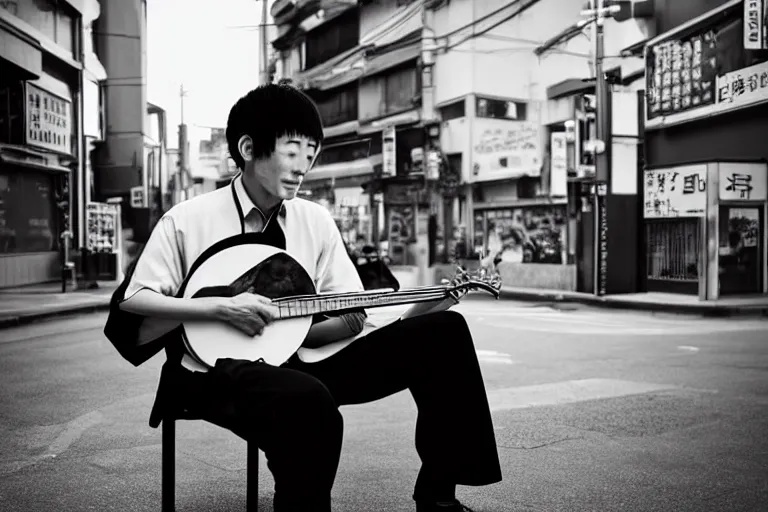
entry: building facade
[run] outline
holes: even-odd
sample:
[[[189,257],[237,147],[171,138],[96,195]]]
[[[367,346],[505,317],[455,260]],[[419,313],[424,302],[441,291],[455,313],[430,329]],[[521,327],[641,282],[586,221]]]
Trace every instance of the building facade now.
[[[646,43],[645,50],[645,83],[647,100],[644,107],[645,169],[640,186],[644,195],[642,210],[644,222],[643,256],[640,267],[643,289],[696,295],[703,300],[768,293],[766,224],[768,159],[768,41],[765,35],[766,3],[758,0],[700,1],[673,6],[660,5],[658,16],[659,35]]]
[[[455,219],[469,235],[469,251],[500,262],[503,278],[517,286],[551,288],[592,292],[597,288],[598,227],[593,189],[595,181],[596,99],[595,63],[597,51],[594,21],[581,16],[588,3],[559,0],[532,0],[517,2],[458,0],[428,2],[431,30],[428,35],[434,48],[434,100],[441,122],[441,147],[460,172],[463,185],[457,197]],[[634,206],[637,202],[636,185],[639,147],[637,93],[642,76],[642,54],[627,51],[648,38],[651,27],[639,10],[625,4],[627,22],[609,18],[603,23],[602,66],[611,73],[612,127],[605,142],[615,180],[602,200],[615,215],[609,218],[627,220],[621,211],[629,209],[634,216],[629,225],[638,226]],[[637,244],[630,234],[630,246],[620,229],[615,239],[602,244],[603,253],[611,252],[616,262],[637,257]],[[611,291],[636,285],[620,282],[626,272],[617,265],[607,267],[602,264]]]
[[[368,243],[385,247],[394,264],[426,268],[435,252],[435,236],[429,237],[430,228],[434,233],[439,204],[434,198],[435,180],[430,180],[426,171],[430,124],[435,121],[424,114],[424,100],[422,96],[422,60],[423,0],[380,0],[355,2],[277,1],[270,10],[278,29],[272,44],[276,51],[275,78],[290,78],[316,100],[324,121],[326,141],[316,166],[306,178],[303,190],[307,197],[326,205],[334,215],[346,242],[350,244]]]
[[[41,0],[0,3],[0,96],[0,259],[0,287],[32,284],[54,280],[59,277],[64,243],[76,251],[85,240],[85,206],[88,200],[87,175],[89,171],[88,153],[92,142],[101,139],[101,128],[99,82],[107,77],[90,44],[90,23],[100,15],[97,0],[63,1]]]

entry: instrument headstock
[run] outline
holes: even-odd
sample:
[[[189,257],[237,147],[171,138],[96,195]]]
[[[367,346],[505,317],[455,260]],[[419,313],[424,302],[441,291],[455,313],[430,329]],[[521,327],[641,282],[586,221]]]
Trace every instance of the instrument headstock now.
[[[502,281],[498,272],[483,268],[478,269],[474,271],[468,271],[458,265],[456,273],[452,279],[443,279],[442,283],[455,298],[459,299],[472,290],[482,290],[487,292],[499,299]]]

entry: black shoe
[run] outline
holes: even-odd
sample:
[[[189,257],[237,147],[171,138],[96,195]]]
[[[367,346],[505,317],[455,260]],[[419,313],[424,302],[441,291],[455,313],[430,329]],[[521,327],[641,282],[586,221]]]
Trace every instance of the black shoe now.
[[[454,500],[450,502],[445,503],[441,502],[421,502],[417,501],[416,508],[416,512],[474,512],[469,508],[462,504],[458,500]]]

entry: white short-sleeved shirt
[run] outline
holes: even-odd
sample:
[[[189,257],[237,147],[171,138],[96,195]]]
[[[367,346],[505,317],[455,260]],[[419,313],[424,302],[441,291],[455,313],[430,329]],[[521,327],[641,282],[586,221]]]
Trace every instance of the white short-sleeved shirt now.
[[[246,232],[260,232],[266,227],[265,218],[246,193],[240,175],[233,180],[232,184],[175,205],[158,221],[138,261],[124,296],[126,301],[140,290],[146,288],[165,295],[176,295],[192,264],[205,250],[223,239]],[[303,266],[314,282],[317,292],[356,292],[364,289],[354,265],[348,255],[337,226],[327,209],[316,203],[299,198],[283,201],[281,210],[268,221],[279,222],[286,239],[286,251]],[[205,371],[204,367],[195,362],[189,355],[185,355],[182,364],[189,369]],[[241,205],[243,216],[242,220],[235,200]],[[158,332],[153,332],[151,339],[157,338]]]

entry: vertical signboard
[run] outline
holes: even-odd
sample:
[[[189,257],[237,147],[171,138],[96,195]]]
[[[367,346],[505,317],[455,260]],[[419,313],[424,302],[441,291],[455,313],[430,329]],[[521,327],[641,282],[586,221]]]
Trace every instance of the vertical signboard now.
[[[70,102],[52,94],[28,82],[26,86],[27,97],[26,120],[26,143],[31,145],[67,154],[72,154],[71,140],[72,126],[72,111]]]
[[[768,49],[768,36],[766,33],[766,28],[768,13],[766,0],[744,0],[743,35],[743,39],[744,49],[753,50],[763,50]]]
[[[553,196],[567,196],[567,171],[568,161],[566,137],[566,132],[552,132],[550,138],[550,194]]]
[[[396,164],[396,134],[394,126],[388,126],[383,130],[382,137],[382,177],[393,177],[397,175]]]

